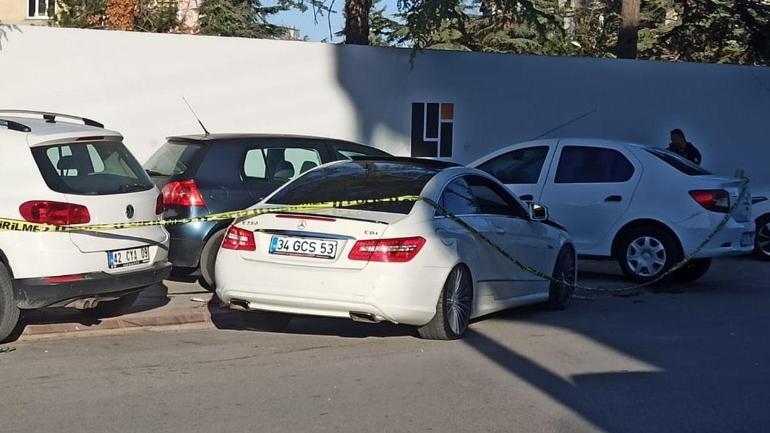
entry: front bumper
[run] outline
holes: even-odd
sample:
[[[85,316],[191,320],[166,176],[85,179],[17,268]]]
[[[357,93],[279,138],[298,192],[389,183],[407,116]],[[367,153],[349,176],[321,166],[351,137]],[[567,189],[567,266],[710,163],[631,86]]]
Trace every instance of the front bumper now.
[[[451,268],[426,268],[405,263],[370,263],[363,269],[357,270],[302,267],[244,260],[234,251],[220,250],[216,268],[217,294],[222,301],[229,305],[234,299],[240,306],[247,304],[250,309],[296,314],[348,318],[351,312],[372,314],[376,319],[411,325],[423,325],[431,320],[435,314],[438,297]]]
[[[74,300],[95,297],[108,297],[118,294],[126,294],[160,282],[167,278],[171,270],[171,264],[166,261],[156,263],[153,267],[131,272],[109,274],[105,272],[98,272],[83,274],[81,280],[62,283],[54,283],[48,282],[43,278],[34,278],[16,279],[13,283],[16,302],[18,307],[22,309],[31,309],[47,307],[62,306]]]

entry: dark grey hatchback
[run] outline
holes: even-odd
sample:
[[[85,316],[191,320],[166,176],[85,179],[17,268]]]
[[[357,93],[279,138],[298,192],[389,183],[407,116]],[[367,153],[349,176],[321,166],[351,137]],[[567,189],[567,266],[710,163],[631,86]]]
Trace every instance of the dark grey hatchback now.
[[[282,185],[302,173],[324,163],[360,156],[387,156],[387,153],[371,147],[334,139],[304,136],[252,134],[209,134],[171,137],[145,164],[146,171],[162,191],[165,210],[164,217],[168,219],[200,216],[226,211],[244,209],[261,200]],[[171,241],[169,258],[174,266],[172,278],[187,280],[197,278],[201,285],[209,289],[214,289],[214,262],[225,232],[231,221],[213,221],[200,223],[170,226]]]

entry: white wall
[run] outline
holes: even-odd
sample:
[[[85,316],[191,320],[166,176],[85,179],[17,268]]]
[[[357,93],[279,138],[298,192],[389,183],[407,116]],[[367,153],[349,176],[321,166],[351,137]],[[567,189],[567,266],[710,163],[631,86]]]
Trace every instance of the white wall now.
[[[279,132],[330,136],[372,144],[396,154],[410,154],[411,102],[451,102],[455,104],[455,160],[466,163],[501,146],[542,136],[615,138],[665,146],[670,128],[681,127],[704,154],[704,165],[718,173],[731,174],[740,166],[759,184],[770,185],[770,69],[735,66],[442,52],[421,52],[410,65],[410,51],[313,43],[27,27],[6,31],[0,46],[0,107],[42,109],[90,116],[125,134],[127,144],[144,160],[168,135],[200,132],[180,97],[186,96],[212,132]]]

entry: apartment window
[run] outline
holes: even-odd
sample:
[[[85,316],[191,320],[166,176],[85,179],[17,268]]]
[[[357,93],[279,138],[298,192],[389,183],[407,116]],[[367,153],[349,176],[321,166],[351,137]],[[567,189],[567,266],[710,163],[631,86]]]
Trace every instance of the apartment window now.
[[[47,19],[50,17],[49,10],[52,14],[56,0],[28,0],[28,18],[37,19]]]

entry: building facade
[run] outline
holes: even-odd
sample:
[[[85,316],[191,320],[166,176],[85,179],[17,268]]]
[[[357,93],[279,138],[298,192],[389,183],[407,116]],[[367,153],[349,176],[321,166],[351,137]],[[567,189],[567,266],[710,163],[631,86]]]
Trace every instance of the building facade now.
[[[0,23],[8,25],[47,25],[54,10],[56,0],[2,0],[0,3]]]

